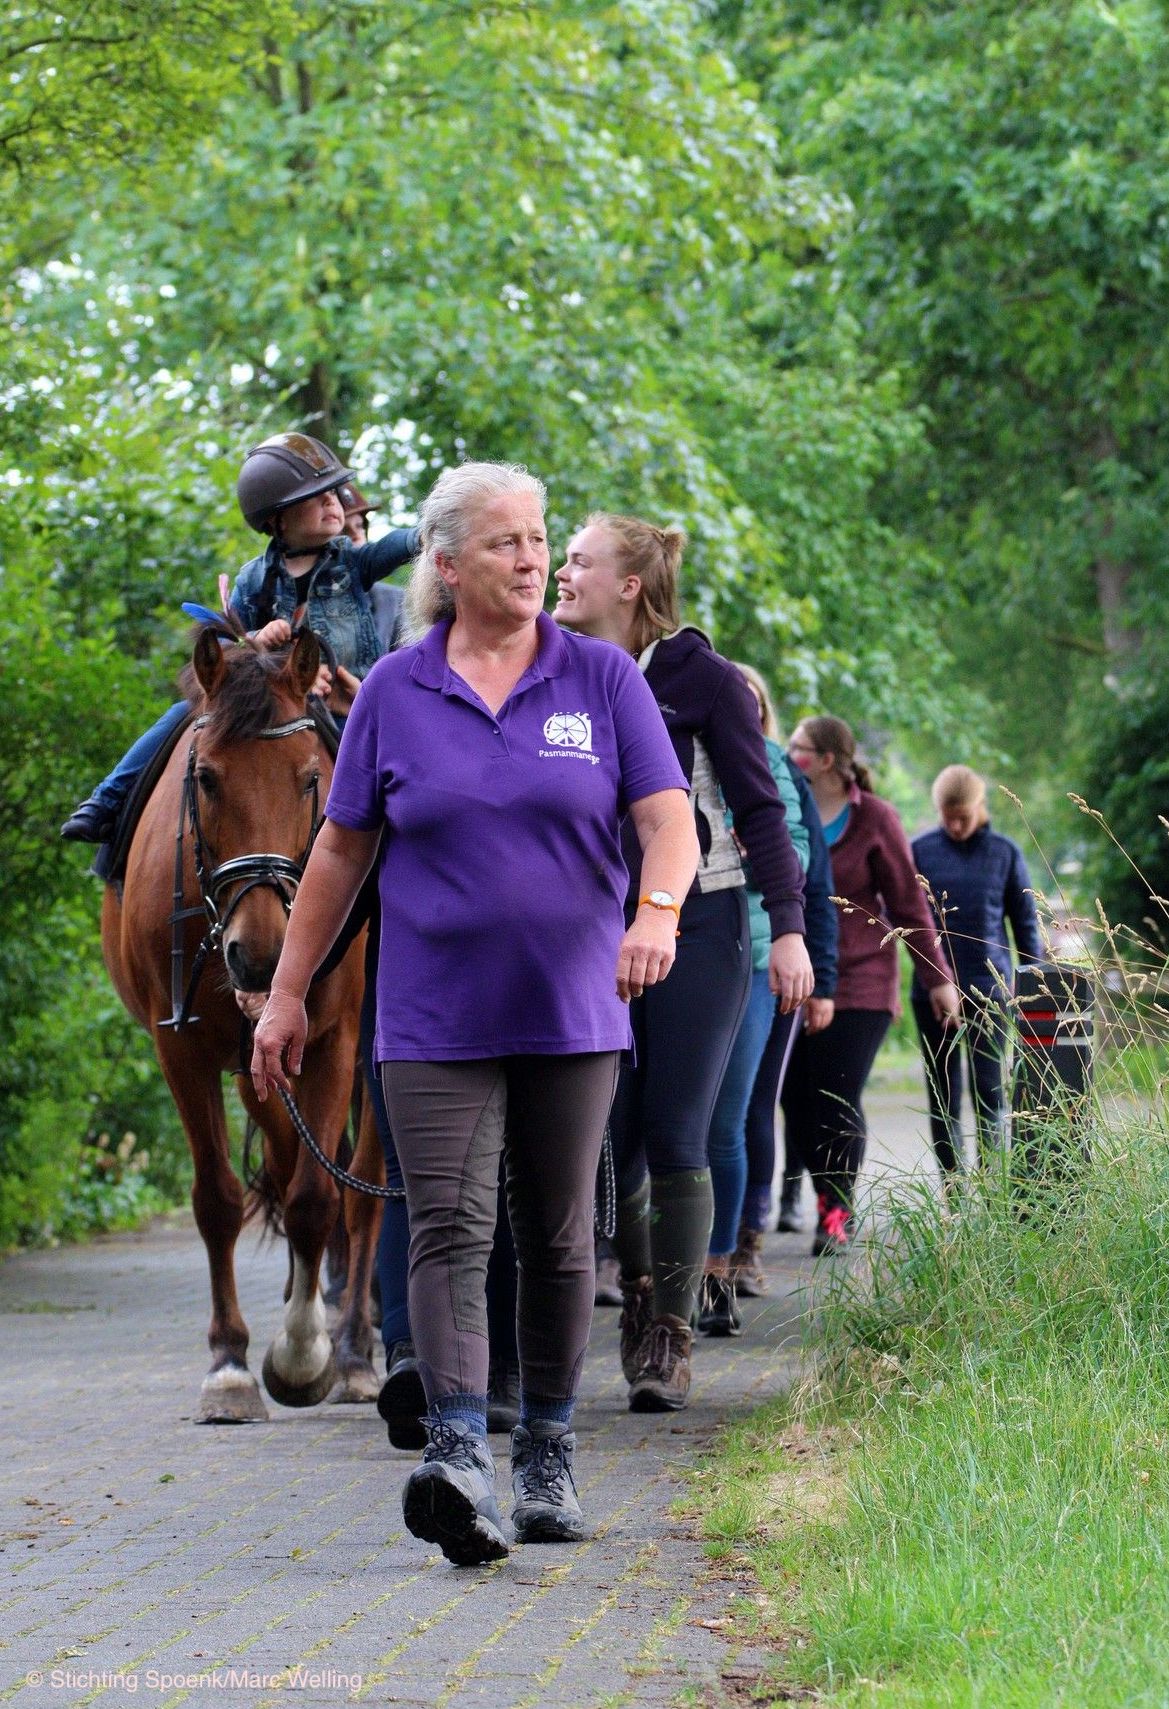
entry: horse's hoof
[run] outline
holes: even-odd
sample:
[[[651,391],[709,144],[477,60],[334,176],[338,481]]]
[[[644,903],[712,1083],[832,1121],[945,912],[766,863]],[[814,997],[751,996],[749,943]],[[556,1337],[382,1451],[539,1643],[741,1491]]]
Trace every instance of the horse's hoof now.
[[[270,1346],[265,1355],[262,1368],[263,1383],[270,1397],[279,1404],[291,1408],[311,1407],[326,1399],[334,1385],[337,1375],[335,1363],[331,1354],[319,1374],[305,1384],[294,1384],[281,1376],[274,1362],[274,1348]]]
[[[370,1364],[347,1370],[342,1370],[328,1397],[329,1404],[371,1404],[376,1402],[380,1387],[379,1381]]]
[[[250,1372],[239,1366],[228,1365],[208,1374],[201,1387],[199,1409],[196,1422],[200,1424],[236,1424],[269,1421],[269,1414],[261,1396],[258,1384]]]

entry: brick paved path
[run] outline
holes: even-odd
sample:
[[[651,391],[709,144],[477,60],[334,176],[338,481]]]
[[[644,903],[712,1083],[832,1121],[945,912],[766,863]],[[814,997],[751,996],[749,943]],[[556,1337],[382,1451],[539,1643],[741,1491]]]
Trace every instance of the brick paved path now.
[[[677,1475],[710,1440],[720,1421],[780,1391],[794,1372],[802,1306],[798,1288],[810,1273],[806,1236],[770,1239],[773,1299],[748,1305],[749,1332],[739,1341],[698,1340],[692,1406],[666,1419],[628,1414],[616,1354],[616,1311],[598,1311],[577,1423],[579,1480],[594,1539],[568,1548],[522,1547],[491,1569],[457,1570],[402,1529],[399,1489],[416,1456],[391,1450],[373,1408],[272,1409],[269,1425],[200,1428],[189,1421],[206,1361],[206,1264],[190,1219],[183,1215],[139,1235],[11,1258],[0,1271],[0,1704],[276,1705],[284,1702],[595,1709],[724,1701],[723,1672],[749,1674],[757,1658],[738,1652],[719,1621],[741,1585],[711,1576],[701,1546],[670,1508],[683,1490]],[[279,1320],[284,1254],[247,1236],[241,1246],[238,1273],[255,1369]],[[913,1165],[920,1150],[904,1110],[876,1106],[874,1164]],[[303,1679],[283,1686],[251,1681],[300,1667]],[[506,1494],[506,1438],[496,1438],[500,1496]]]

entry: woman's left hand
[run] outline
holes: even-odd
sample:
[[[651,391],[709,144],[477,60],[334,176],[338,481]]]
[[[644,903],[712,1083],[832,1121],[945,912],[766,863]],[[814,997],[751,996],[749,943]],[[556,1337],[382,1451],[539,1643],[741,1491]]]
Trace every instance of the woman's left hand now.
[[[262,1102],[266,1100],[270,1086],[291,1090],[288,1076],[300,1073],[308,1028],[307,1017],[304,1003],[288,993],[272,990],[255,1031],[250,1071],[257,1098]]]
[[[784,1014],[790,1013],[801,1006],[812,994],[815,980],[804,937],[797,933],[787,933],[775,939],[771,945],[768,968],[770,990],[777,996],[779,1012]]]
[[[616,987],[618,996],[624,1003],[641,996],[645,988],[664,979],[673,965],[676,954],[677,920],[672,910],[647,907],[641,907],[622,940],[617,958]]]

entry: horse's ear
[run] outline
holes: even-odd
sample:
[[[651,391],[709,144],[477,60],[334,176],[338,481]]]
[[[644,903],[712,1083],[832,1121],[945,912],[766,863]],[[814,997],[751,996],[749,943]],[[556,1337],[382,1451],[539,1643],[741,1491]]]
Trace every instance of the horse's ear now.
[[[319,642],[312,630],[302,629],[298,634],[292,648],[287,667],[294,691],[298,698],[306,698],[315,684],[320,669],[321,651]]]
[[[222,683],[226,670],[222,646],[216,631],[204,626],[200,632],[195,644],[192,659],[193,668],[198,681],[208,699],[213,697]]]

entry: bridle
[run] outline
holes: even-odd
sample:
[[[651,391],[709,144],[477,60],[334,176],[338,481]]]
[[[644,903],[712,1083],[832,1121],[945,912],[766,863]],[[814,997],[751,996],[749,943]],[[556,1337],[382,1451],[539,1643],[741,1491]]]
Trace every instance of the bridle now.
[[[269,852],[251,853],[211,866],[213,851],[205,835],[200,818],[196,772],[199,745],[193,734],[181,793],[175,847],[171,964],[172,1015],[159,1025],[180,1030],[200,1019],[190,1011],[208,958],[222,949],[223,937],[235,913],[247,895],[260,888],[275,890],[288,915],[320,826],[319,779],[313,779],[311,823],[305,847],[297,859]],[[183,982],[183,927],[187,919],[205,915],[209,928],[198,946],[185,992]],[[189,826],[193,840],[195,871],[200,891],[200,904],[185,908],[184,839]],[[276,740],[308,730],[319,730],[316,720],[308,715],[260,731],[255,739]],[[196,720],[191,731],[198,732],[209,720],[206,715]],[[238,886],[225,907],[224,892]]]

